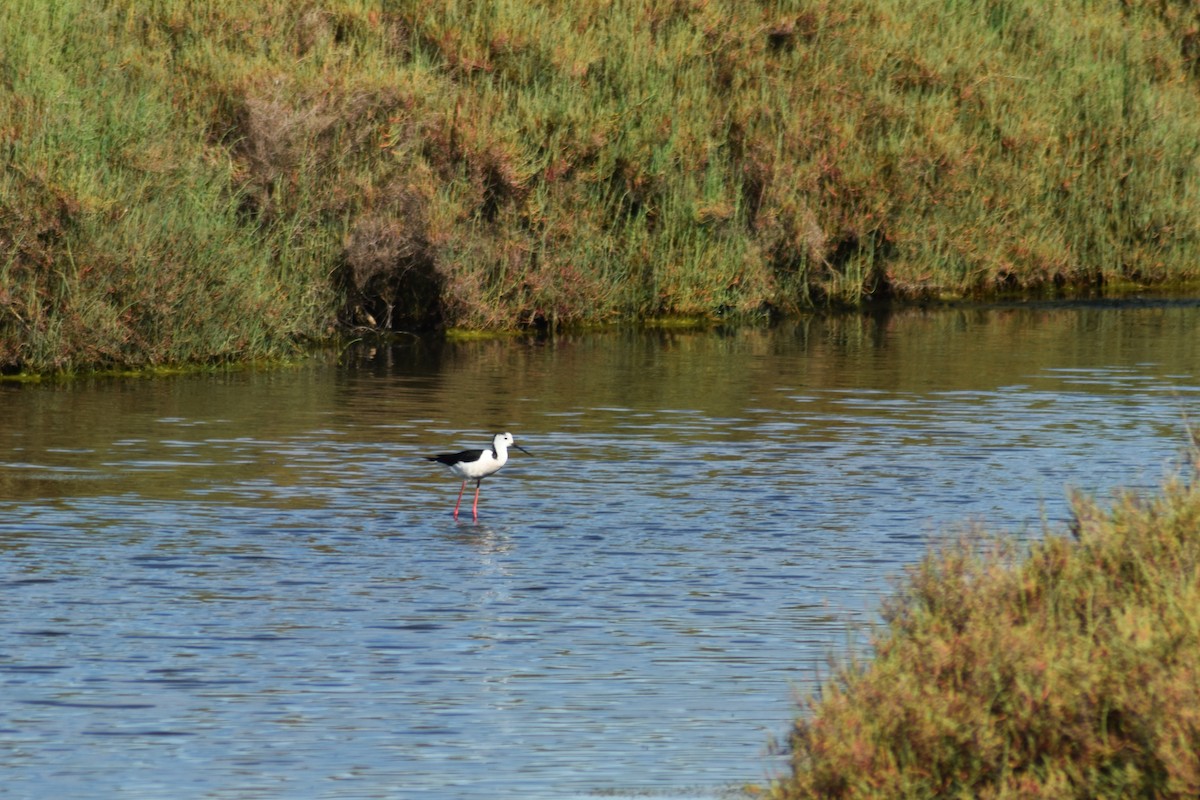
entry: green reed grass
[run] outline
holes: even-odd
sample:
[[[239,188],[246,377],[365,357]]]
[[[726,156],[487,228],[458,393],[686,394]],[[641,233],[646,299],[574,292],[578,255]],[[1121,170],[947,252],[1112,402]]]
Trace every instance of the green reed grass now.
[[[911,574],[886,614],[887,627],[876,636],[870,665],[845,667],[810,700],[792,735],[793,772],[772,786],[773,798],[855,798],[1194,797],[1200,794],[1200,489],[1194,481],[1172,480],[1155,498],[1125,494],[1107,509],[1082,496],[1074,500],[1075,522],[1069,535],[1049,535],[1023,555],[1002,541],[983,549],[966,541],[929,555]]]
[[[1098,291],[1118,285],[1182,285],[1200,279],[1200,115],[1195,114],[1199,15],[1185,3],[996,1],[613,0],[547,5],[518,0],[275,2],[161,0],[12,0],[0,13],[0,368],[39,370],[271,357],[349,325],[489,328],[604,321],[675,314],[757,316],[895,298],[969,297],[1003,292]]]

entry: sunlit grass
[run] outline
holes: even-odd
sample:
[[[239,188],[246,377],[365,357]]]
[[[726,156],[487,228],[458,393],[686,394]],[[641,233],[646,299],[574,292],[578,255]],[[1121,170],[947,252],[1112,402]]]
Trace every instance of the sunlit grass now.
[[[278,3],[95,0],[13,0],[0,13],[0,368],[44,370],[275,357],[345,326],[495,328],[589,323],[670,315],[751,318],[893,298],[961,298],[1001,293],[1096,292],[1111,286],[1181,286],[1200,277],[1200,115],[1195,114],[1197,18],[1180,3],[1107,3],[817,2],[813,0],[624,0],[542,5],[519,1]]]

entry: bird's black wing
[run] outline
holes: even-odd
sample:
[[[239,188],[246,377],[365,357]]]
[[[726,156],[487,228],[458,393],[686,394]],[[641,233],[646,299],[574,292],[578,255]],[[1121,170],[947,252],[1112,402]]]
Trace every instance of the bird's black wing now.
[[[449,466],[459,463],[468,463],[477,461],[482,457],[484,450],[481,449],[477,450],[469,450],[451,454],[441,454],[434,456],[424,457],[428,460],[434,461]]]

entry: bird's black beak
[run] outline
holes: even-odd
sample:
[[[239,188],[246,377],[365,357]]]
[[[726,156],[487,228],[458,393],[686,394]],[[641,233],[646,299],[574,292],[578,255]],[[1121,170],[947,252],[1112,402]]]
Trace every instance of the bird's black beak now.
[[[528,455],[531,455],[531,453],[521,446],[514,443],[513,447],[519,450]]]

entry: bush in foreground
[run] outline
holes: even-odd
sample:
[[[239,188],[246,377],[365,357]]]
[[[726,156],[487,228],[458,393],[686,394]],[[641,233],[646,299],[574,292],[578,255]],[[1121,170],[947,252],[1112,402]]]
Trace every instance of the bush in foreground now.
[[[812,700],[792,733],[793,773],[773,786],[774,798],[1055,797],[1200,797],[1200,492],[1194,482],[1173,480],[1152,500],[1126,494],[1105,510],[1089,499],[1075,498],[1071,535],[1049,535],[1020,560],[1008,545],[983,553],[965,543],[931,555],[914,568],[898,598],[890,606],[869,667],[845,669]]]

